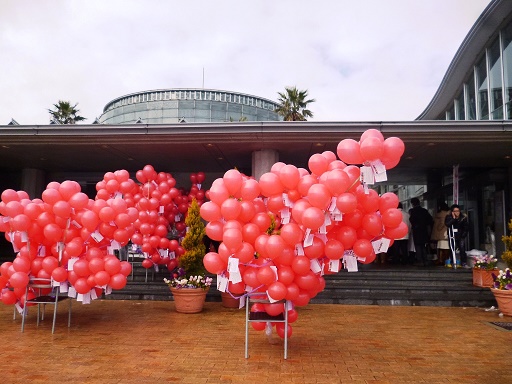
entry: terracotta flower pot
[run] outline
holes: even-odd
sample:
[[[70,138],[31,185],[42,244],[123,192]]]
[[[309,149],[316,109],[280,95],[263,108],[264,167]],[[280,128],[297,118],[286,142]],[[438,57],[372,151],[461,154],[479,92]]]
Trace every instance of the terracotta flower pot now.
[[[239,308],[240,299],[236,298],[233,298],[230,293],[226,292],[221,292],[222,306],[226,308]]]
[[[473,271],[473,284],[474,286],[483,287],[492,287],[494,283],[493,276],[492,278],[492,273],[498,274],[498,270],[497,269],[491,270],[482,269],[478,268],[474,268]]]
[[[182,288],[178,289],[171,287],[170,289],[173,295],[175,306],[176,311],[180,313],[198,313],[202,311],[205,301],[207,293],[209,289],[193,288]]]
[[[508,316],[512,316],[512,290],[503,290],[491,288],[491,290],[494,295],[498,305],[499,309],[503,314]]]

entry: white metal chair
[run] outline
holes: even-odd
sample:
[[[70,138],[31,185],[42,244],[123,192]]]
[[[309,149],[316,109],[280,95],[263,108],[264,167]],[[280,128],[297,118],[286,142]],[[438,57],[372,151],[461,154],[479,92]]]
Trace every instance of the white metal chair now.
[[[284,306],[284,311],[280,315],[272,316],[264,312],[251,312],[250,309],[251,303],[262,303],[267,304],[272,303],[269,299],[266,293],[262,292],[258,292],[254,293],[250,293],[246,295],[246,317],[245,340],[245,359],[249,357],[248,349],[249,343],[249,322],[279,322],[285,324],[284,339],[284,359],[287,359],[288,337],[288,308],[286,300],[281,300],[273,303],[283,304]]]
[[[31,276],[30,279],[29,284],[27,285],[25,297],[27,298],[29,292],[34,292],[36,296],[34,298],[26,300],[23,308],[21,332],[24,332],[25,321],[30,304],[37,305],[37,326],[39,325],[40,319],[44,321],[44,312],[46,304],[54,305],[52,329],[52,334],[54,333],[55,327],[58,303],[64,300],[69,300],[68,319],[68,327],[70,327],[71,317],[72,300],[66,295],[61,295],[59,287],[52,287],[52,279],[39,278]],[[42,314],[40,306],[43,305]]]

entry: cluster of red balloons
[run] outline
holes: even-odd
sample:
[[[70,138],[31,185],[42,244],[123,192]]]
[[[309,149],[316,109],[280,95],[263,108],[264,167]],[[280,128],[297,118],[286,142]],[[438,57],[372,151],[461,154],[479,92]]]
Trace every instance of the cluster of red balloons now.
[[[206,192],[201,189],[201,184],[206,178],[204,172],[193,173],[189,176],[192,183],[190,190],[176,187],[176,181],[170,173],[161,172],[157,173],[152,165],[146,165],[143,169],[136,172],[136,179],[140,184],[133,182],[134,187],[128,190],[124,190],[112,188],[108,193],[113,194],[122,193],[127,205],[137,210],[138,214],[133,223],[134,231],[131,235],[131,242],[140,247],[142,252],[149,256],[142,263],[143,267],[150,268],[160,265],[165,265],[170,271],[177,267],[177,258],[185,252],[178,239],[184,236],[186,228],[185,219],[191,201],[195,198],[201,206],[204,202]],[[106,174],[104,180],[97,184],[97,196],[104,195],[109,182]],[[168,239],[169,229],[175,230],[174,239]]]
[[[191,175],[192,187],[189,192],[175,188],[176,182],[169,173],[156,173],[150,164],[136,173],[138,183],[131,179],[128,170],[108,171],[96,186],[97,194],[94,200],[81,191],[80,185],[76,181],[49,182],[40,199],[30,200],[27,192],[8,189],[1,194],[0,209],[0,230],[13,245],[16,255],[14,262],[5,262],[0,267],[0,289],[2,302],[8,304],[23,303],[26,288],[30,276],[42,278],[52,278],[57,282],[70,285],[80,294],[96,293],[97,298],[103,290],[124,288],[131,270],[130,262],[120,260],[112,254],[113,250],[126,245],[130,240],[150,256],[144,261],[147,268],[157,264],[165,264],[171,269],[176,268],[177,260],[169,257],[168,252],[175,252],[178,256],[184,252],[177,240],[167,240],[168,229],[172,224],[180,234],[185,232],[184,218],[191,200],[195,197],[201,205],[204,201],[206,192],[200,189],[200,183],[206,179],[203,172]],[[166,255],[162,256],[161,250],[167,250]]]
[[[5,232],[6,239],[11,242],[17,255],[13,262],[5,262],[0,267],[0,287],[2,295],[1,300],[6,304],[23,303],[25,291],[30,276],[42,278],[52,278],[57,282],[69,284],[80,294],[86,294],[96,288],[96,297],[107,285],[113,289],[121,289],[126,285],[126,278],[131,272],[131,266],[127,261],[123,262],[107,252],[109,247],[114,239],[125,245],[133,231],[133,222],[137,213],[135,209],[129,209],[123,199],[89,199],[77,182],[67,180],[61,183],[55,182],[49,183],[39,199],[30,200],[26,192],[8,189],[1,193],[0,212],[0,231]],[[124,177],[122,172],[115,177]]]
[[[273,300],[288,300],[295,306],[304,306],[326,286],[323,274],[338,272],[344,255],[355,255],[361,263],[371,263],[375,258],[374,246],[378,240],[388,239],[389,243],[407,234],[407,227],[398,208],[398,197],[392,193],[386,193],[381,196],[360,182],[360,167],[345,162],[365,164],[369,161],[380,160],[384,164],[401,156],[405,147],[399,138],[384,139],[379,131],[369,130],[362,134],[360,144],[352,139],[350,148],[345,141],[340,142],[337,152],[340,161],[333,152],[328,151],[310,156],[308,164],[310,171],[279,162],[272,166],[271,171],[262,175],[258,181],[233,169],[226,172],[223,177],[214,181],[209,191],[210,200],[200,207],[201,217],[207,221],[206,234],[213,240],[221,241],[218,251],[205,254],[204,266],[210,273],[227,276],[229,280],[227,290],[234,295],[243,295],[247,292],[265,292]],[[257,307],[271,315],[280,314],[284,309],[283,304],[273,304]],[[230,258],[238,259],[238,271],[227,268]],[[290,324],[297,318],[295,310],[289,307]],[[265,323],[252,323],[253,327],[261,330],[265,328]],[[285,330],[277,322],[277,331],[283,337]],[[290,325],[286,332],[291,335],[292,330]],[[242,278],[231,278],[233,273]]]

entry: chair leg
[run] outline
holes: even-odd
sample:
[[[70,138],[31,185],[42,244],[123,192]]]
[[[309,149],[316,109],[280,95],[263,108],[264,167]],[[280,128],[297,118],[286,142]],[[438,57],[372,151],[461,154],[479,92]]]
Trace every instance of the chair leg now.
[[[25,304],[23,308],[22,317],[22,323],[21,332],[24,332],[24,326],[25,320],[27,313],[27,305]]]
[[[72,302],[71,298],[67,299],[69,300],[68,319],[68,328],[70,327],[71,321],[72,304]]]
[[[57,311],[57,304],[58,302],[57,299],[54,305],[53,323],[52,326],[52,334],[54,334],[55,328],[56,319]]]
[[[246,359],[249,357],[248,352],[248,343],[249,321],[249,303],[247,299],[246,302],[246,315],[245,334],[245,357]]]

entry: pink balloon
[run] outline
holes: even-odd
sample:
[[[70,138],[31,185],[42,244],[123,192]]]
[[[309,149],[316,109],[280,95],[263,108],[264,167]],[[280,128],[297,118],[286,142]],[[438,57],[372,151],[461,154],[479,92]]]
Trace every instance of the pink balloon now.
[[[30,227],[32,223],[31,219],[26,215],[24,214],[17,214],[10,222],[11,225],[13,230],[18,231],[27,232]]]
[[[88,196],[84,193],[82,192],[78,192],[71,196],[68,202],[69,202],[70,206],[76,210],[80,210],[85,208],[88,206],[89,200]]]
[[[238,229],[225,229],[222,238],[223,243],[233,252],[239,248],[242,244],[243,239],[241,231]]]
[[[1,198],[2,202],[7,203],[11,201],[19,201],[20,199],[16,191],[12,189],[5,189],[1,194]]]
[[[367,130],[361,135],[360,139],[360,143],[361,143],[367,138],[371,137],[376,138],[381,142],[385,141],[384,140],[384,138],[382,134],[379,130],[375,129],[372,128]]]
[[[224,174],[223,178],[224,184],[228,191],[229,191],[230,195],[236,195],[239,191],[243,183],[243,180],[242,175],[238,170],[234,169],[230,169]]]
[[[71,211],[72,207],[70,205],[67,201],[58,201],[54,203],[53,208],[53,213],[57,216],[64,218],[67,218],[71,216]]]
[[[297,223],[301,223],[304,212],[307,208],[311,207],[311,205],[307,200],[303,199],[301,199],[296,202],[292,209],[292,217]]]
[[[280,235],[285,242],[290,246],[294,246],[302,240],[304,235],[302,229],[295,223],[291,222],[291,223],[284,224],[281,228]]]
[[[328,207],[331,201],[331,195],[328,188],[322,184],[314,184],[309,188],[307,196],[309,203],[314,207],[324,210]]]
[[[324,184],[326,185],[331,195],[337,196],[347,191],[350,185],[350,181],[349,177],[346,172],[340,169],[335,169],[327,173],[327,176]]]
[[[240,203],[237,199],[231,198],[227,198],[221,205],[220,209],[221,213],[225,220],[234,220],[240,215],[241,211],[241,207]]]
[[[302,177],[301,178],[297,185],[297,189],[299,193],[303,196],[307,196],[309,190],[311,186],[317,183],[318,181],[316,177],[312,175],[306,175]]]
[[[311,207],[306,209],[302,215],[302,224],[307,228],[312,230],[316,230],[321,227],[324,223],[325,219],[324,212],[316,207]]]
[[[262,174],[259,180],[259,183],[261,194],[267,197],[279,194],[283,192],[284,188],[279,178],[279,176],[271,172]]]
[[[328,162],[327,158],[320,154],[313,154],[310,158],[308,162],[308,166],[312,173],[317,174],[315,175],[320,175],[327,171],[329,162]]]
[[[225,185],[223,179],[216,179],[212,185],[209,191],[209,196],[210,200],[217,204],[219,206],[221,206],[224,201],[229,198],[230,195],[228,190]]]
[[[361,157],[366,161],[371,161],[379,159],[383,156],[384,151],[383,146],[383,142],[379,138],[375,137],[368,137],[360,143],[360,147]]]
[[[352,139],[344,139],[337,145],[337,154],[340,160],[347,164],[362,164],[364,160],[363,159],[360,152],[360,146],[358,142]]]
[[[353,193],[347,192],[348,193],[343,193],[338,196],[336,200],[336,205],[340,212],[344,214],[353,212],[357,207],[357,199],[355,195]]]
[[[200,214],[203,219],[207,221],[215,221],[220,220],[222,216],[221,213],[220,207],[212,201],[208,201],[201,205],[200,210]]]
[[[246,242],[253,244],[256,239],[261,233],[262,232],[258,226],[256,224],[252,223],[248,223],[243,226],[242,231],[243,241]]]
[[[295,189],[300,179],[300,174],[296,166],[290,165],[285,165],[279,169],[279,178],[284,187],[288,189]]]
[[[403,154],[405,149],[405,145],[401,139],[397,137],[390,137],[385,139],[383,145],[383,158],[400,158]]]
[[[241,187],[241,196],[243,200],[253,200],[259,196],[260,194],[260,188],[259,184],[256,180],[252,179],[248,179],[243,181],[243,183]]]
[[[218,221],[213,221],[208,223],[205,227],[205,231],[207,236],[211,239],[217,241],[222,241],[223,237],[223,228],[224,226],[222,222]]]
[[[247,242],[243,242],[241,247],[234,253],[235,257],[239,259],[241,263],[248,263],[252,261],[253,261],[255,252],[254,248],[251,244]]]
[[[226,270],[227,266],[222,260],[219,256],[219,254],[215,252],[208,252],[203,258],[203,264],[208,272],[209,272],[213,274],[219,274]]]

